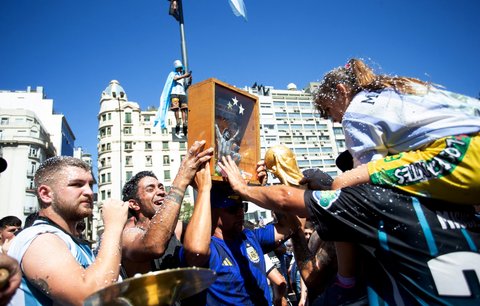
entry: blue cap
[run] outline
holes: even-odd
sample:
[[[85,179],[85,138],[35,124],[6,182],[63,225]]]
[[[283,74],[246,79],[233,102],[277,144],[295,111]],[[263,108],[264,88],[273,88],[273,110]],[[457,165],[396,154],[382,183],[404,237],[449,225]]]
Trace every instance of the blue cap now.
[[[242,200],[239,195],[236,194],[227,186],[213,184],[211,191],[211,208],[227,208],[232,206],[236,206],[242,203]]]

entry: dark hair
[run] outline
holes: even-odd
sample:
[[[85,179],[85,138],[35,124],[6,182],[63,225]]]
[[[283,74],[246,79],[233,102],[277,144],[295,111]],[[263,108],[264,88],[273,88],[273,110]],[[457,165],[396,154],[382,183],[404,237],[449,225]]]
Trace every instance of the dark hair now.
[[[1,219],[0,220],[0,229],[3,229],[7,227],[8,226],[16,226],[20,227],[22,226],[22,222],[18,217],[14,216],[7,216]]]
[[[142,171],[131,177],[125,184],[122,191],[122,199],[123,201],[127,201],[133,199],[137,201],[139,201],[138,197],[137,196],[138,188],[138,184],[141,179],[145,177],[152,177],[156,179],[158,178],[155,175],[152,171]]]

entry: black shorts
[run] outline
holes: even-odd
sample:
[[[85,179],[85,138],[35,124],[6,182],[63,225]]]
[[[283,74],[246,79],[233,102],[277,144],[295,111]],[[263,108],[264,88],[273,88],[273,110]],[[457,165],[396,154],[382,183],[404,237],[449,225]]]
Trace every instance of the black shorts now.
[[[180,109],[187,109],[188,107],[187,96],[185,95],[172,94],[170,98],[171,99],[171,103],[170,110],[174,111]]]

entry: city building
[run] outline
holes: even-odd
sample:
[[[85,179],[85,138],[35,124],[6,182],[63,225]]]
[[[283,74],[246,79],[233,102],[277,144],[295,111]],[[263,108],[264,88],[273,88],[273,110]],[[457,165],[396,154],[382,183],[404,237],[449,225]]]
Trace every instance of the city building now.
[[[64,115],[55,113],[53,106],[53,100],[47,98],[42,86],[32,90],[29,86],[26,91],[14,91],[0,90],[0,153],[7,162],[7,168],[0,176],[0,216],[14,215],[24,220],[28,214],[38,211],[38,202],[36,198],[33,179],[36,169],[46,159],[58,155],[73,155],[75,137]]]
[[[102,93],[100,100],[100,109],[98,115],[98,157],[97,161],[98,167],[98,203],[100,207],[105,200],[109,198],[121,199],[121,193],[124,183],[138,172],[146,170],[154,172],[157,177],[165,186],[166,190],[170,188],[180,166],[182,158],[186,155],[187,138],[181,135],[173,138],[172,129],[175,121],[172,111],[168,114],[167,123],[168,129],[161,129],[159,125],[153,127],[153,122],[156,115],[156,108],[141,110],[139,104],[129,100],[125,91],[118,81],[112,80]],[[193,189],[189,187],[184,198],[184,207],[193,207]]]

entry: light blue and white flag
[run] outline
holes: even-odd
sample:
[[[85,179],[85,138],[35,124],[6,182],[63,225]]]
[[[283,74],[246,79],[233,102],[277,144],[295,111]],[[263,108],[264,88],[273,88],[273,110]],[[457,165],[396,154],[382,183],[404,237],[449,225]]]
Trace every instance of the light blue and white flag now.
[[[231,7],[233,12],[237,17],[240,16],[242,16],[247,22],[247,14],[245,5],[243,0],[229,0],[229,3]]]
[[[165,83],[160,99],[160,103],[154,122],[154,127],[160,122],[161,129],[162,128],[166,128],[166,119],[170,106],[170,95],[173,84],[173,79],[175,75],[175,72],[170,72]]]

